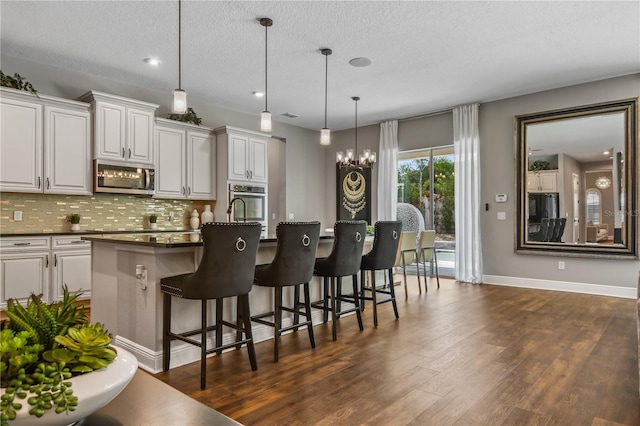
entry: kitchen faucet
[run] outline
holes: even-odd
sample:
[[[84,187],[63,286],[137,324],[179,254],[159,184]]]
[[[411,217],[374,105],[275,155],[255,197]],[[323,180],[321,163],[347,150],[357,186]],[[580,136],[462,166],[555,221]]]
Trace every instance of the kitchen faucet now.
[[[246,217],[246,204],[245,200],[241,197],[234,197],[229,203],[227,211],[228,219],[229,222],[231,222],[231,213],[234,202],[238,200],[242,202],[244,208],[243,209],[244,222],[248,221],[247,220]]]

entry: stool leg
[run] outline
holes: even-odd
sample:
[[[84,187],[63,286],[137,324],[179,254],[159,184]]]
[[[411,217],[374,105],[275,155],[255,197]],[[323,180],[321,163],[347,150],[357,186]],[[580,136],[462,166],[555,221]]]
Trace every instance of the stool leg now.
[[[312,318],[311,314],[310,295],[309,283],[304,283],[304,291],[306,318],[308,322],[307,326],[311,347],[314,348],[316,347],[315,342],[313,330]]]
[[[236,325],[239,326],[244,323],[244,317],[245,313],[243,311],[243,304],[239,299],[239,297],[237,297],[236,306]],[[242,340],[242,336],[243,332],[239,330],[236,330],[236,342],[238,342]],[[242,344],[238,344],[237,346],[236,344],[236,349],[241,349]]]
[[[357,319],[359,327],[360,330],[363,331],[363,327],[362,318],[360,310],[359,297],[358,299],[357,290],[358,287],[357,282],[357,274],[354,274],[352,277],[353,290],[354,298],[354,302],[356,310]]]
[[[365,271],[361,269],[360,274],[360,293],[359,291],[360,303],[361,311],[364,312],[365,310],[364,288],[365,286]]]
[[[341,277],[337,277],[337,285],[336,282],[336,278],[331,277],[331,288],[330,286],[331,293],[330,298],[331,296],[331,302],[332,324],[332,335],[333,341],[337,341],[337,334],[336,325],[337,321],[336,308],[336,294],[337,288],[341,283]]]
[[[282,287],[278,286],[279,287],[275,287],[275,294],[274,303],[275,303],[274,314],[274,362],[278,362],[279,358],[278,350],[281,330],[282,326]]]
[[[244,324],[244,332],[248,341],[247,346],[251,367],[253,371],[257,370],[257,363],[252,334],[249,300],[248,294],[244,294],[246,295],[238,296],[238,305],[237,309],[242,311],[242,316]]]
[[[168,371],[170,363],[171,339],[170,335],[171,329],[171,298],[172,296],[166,293],[163,293],[163,361],[163,371]]]
[[[396,301],[395,292],[393,284],[390,287],[390,291],[392,300],[391,300],[393,307],[394,313],[397,320],[399,318],[397,305]],[[392,282],[393,276],[392,268],[391,267],[388,271],[390,282]]]
[[[223,303],[223,299],[216,299],[216,305],[215,309],[216,311],[215,334],[215,346],[218,347],[222,346],[222,333]],[[221,349],[215,352],[217,355],[221,355],[222,351]],[[205,325],[205,331],[206,329],[206,323]],[[206,301],[205,306],[206,308]]]
[[[403,252],[401,252],[401,256],[403,273],[404,285],[405,295],[406,299],[408,297],[407,284],[406,266],[405,261],[405,257]],[[418,270],[418,274],[419,276],[419,272]],[[393,282],[392,280],[392,284],[393,286]]]
[[[439,277],[437,261],[437,256],[435,248],[434,248],[432,252],[433,254],[433,263],[435,263],[435,269],[437,281],[437,287],[440,288]]]
[[[341,307],[342,287],[342,282],[341,277],[338,277],[338,281],[337,282],[335,296],[336,294],[336,308],[337,306],[336,314],[338,318],[340,317]]]
[[[323,317],[323,322],[326,323],[328,322],[328,312],[329,308],[328,304],[329,286],[329,277],[325,276],[323,280],[323,298],[324,302]]]
[[[207,312],[206,310],[207,302],[204,298],[201,302],[201,366],[201,389],[205,389],[206,385],[206,346],[207,324]]]
[[[293,310],[294,308],[293,324],[299,324],[299,317],[298,310],[299,306],[300,290],[300,285],[296,285],[295,287],[294,285],[294,293]],[[298,332],[298,328],[294,328],[294,332]]]
[[[371,271],[371,283],[372,299],[373,313],[374,321],[374,325],[376,328],[378,324],[377,317],[377,307],[376,286],[376,280],[375,271]]]

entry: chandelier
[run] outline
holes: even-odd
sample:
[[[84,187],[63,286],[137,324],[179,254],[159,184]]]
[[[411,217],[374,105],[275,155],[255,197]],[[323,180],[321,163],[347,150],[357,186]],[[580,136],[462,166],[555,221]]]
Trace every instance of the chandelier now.
[[[611,180],[607,177],[605,176],[601,176],[596,179],[595,184],[599,189],[605,189],[609,188],[611,184]]]
[[[341,168],[372,168],[376,160],[376,153],[372,152],[368,149],[363,150],[361,154],[357,157],[354,156],[357,151],[357,132],[358,128],[357,123],[357,102],[361,99],[358,97],[353,97],[351,98],[355,103],[355,150],[351,149],[346,149],[346,154],[341,151],[337,152],[336,157],[337,165]]]

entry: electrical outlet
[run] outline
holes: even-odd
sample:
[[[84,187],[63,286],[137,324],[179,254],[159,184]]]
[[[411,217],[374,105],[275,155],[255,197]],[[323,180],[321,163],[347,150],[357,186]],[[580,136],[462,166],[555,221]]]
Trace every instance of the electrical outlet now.
[[[276,219],[276,215],[274,212],[272,215],[272,220],[275,220]]]
[[[565,262],[563,261],[558,261],[558,269],[561,270],[565,270]]]
[[[292,220],[294,219],[294,215],[293,213],[289,213],[288,218],[290,219],[288,220]]]
[[[501,220],[502,221],[506,220],[506,212],[497,212],[497,220]]]
[[[169,219],[169,221],[173,221],[174,217],[174,213],[173,211],[169,211],[168,215]]]
[[[19,210],[17,210],[13,212],[13,220],[17,222],[22,221],[23,219],[23,212]]]

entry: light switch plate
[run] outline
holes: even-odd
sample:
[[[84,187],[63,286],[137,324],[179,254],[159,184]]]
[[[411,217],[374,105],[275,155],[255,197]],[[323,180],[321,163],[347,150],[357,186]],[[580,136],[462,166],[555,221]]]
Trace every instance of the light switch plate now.
[[[289,213],[288,218],[290,219],[288,220],[292,220],[294,219],[294,215],[293,213]]]
[[[498,212],[497,215],[497,220],[506,220],[506,212]]]
[[[503,203],[507,202],[507,194],[496,194],[495,197],[495,201],[498,203]]]

